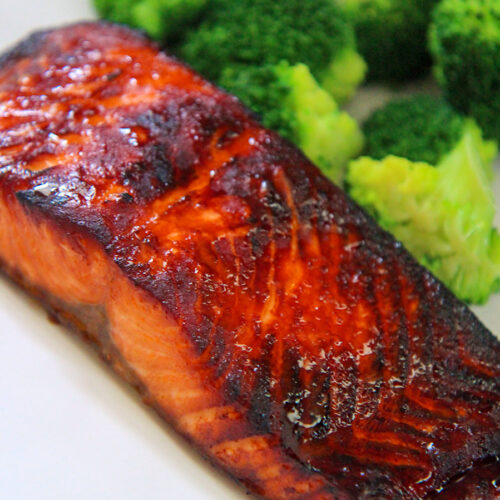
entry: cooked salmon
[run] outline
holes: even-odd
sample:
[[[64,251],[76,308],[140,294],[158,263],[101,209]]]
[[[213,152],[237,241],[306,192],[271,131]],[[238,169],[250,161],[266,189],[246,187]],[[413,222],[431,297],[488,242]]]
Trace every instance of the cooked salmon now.
[[[0,258],[5,272],[42,301],[51,314],[86,337],[115,371],[136,387],[150,405],[207,458],[258,496],[270,499],[413,499],[452,492],[445,498],[493,498],[498,496],[500,441],[500,344],[472,313],[293,146],[259,124],[258,119],[237,100],[164,53],[142,35],[125,28],[103,23],[83,23],[32,35],[0,59]]]

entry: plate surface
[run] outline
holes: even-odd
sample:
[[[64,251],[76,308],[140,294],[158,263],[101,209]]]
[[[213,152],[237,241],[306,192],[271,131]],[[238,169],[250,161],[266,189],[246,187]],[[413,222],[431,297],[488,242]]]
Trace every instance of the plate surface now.
[[[46,314],[38,305],[5,280],[0,280],[0,391],[2,395],[0,406],[0,498],[21,500],[70,499],[74,500],[161,499],[246,499],[244,492],[202,460],[164,425],[156,415],[142,404],[136,394],[109,372],[89,349],[59,327],[48,322]],[[2,50],[22,38],[31,31],[64,23],[94,17],[89,0],[17,0],[0,2],[0,46]],[[476,313],[493,332],[500,334],[500,295],[496,295],[485,307],[475,308]],[[365,89],[357,99],[357,109],[375,106],[387,97],[387,92],[379,89]],[[500,162],[496,170],[496,196],[500,202]]]

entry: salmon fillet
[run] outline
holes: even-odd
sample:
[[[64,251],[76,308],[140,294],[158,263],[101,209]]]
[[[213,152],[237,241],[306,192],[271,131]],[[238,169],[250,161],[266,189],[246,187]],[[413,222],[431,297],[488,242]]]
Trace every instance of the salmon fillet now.
[[[496,480],[500,475],[500,344],[474,315],[297,150],[278,135],[263,128],[243,105],[132,30],[103,23],[83,23],[33,35],[0,59],[0,255],[3,271],[40,299],[59,320],[84,334],[116,372],[138,388],[146,402],[211,461],[259,497],[274,499],[332,499],[453,497],[494,498],[500,495]]]

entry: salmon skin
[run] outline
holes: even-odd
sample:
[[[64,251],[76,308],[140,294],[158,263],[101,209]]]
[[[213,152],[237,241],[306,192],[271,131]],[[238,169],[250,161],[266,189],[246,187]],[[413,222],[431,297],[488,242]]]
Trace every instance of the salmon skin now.
[[[210,460],[259,497],[274,499],[413,499],[450,492],[454,498],[498,498],[500,439],[500,344],[475,316],[295,148],[276,134],[263,128],[243,105],[130,29],[103,23],[83,23],[33,35],[0,59],[0,256],[4,271],[41,299],[54,316],[85,335],[120,375],[138,388],[147,403]],[[457,477],[467,488],[457,487]]]

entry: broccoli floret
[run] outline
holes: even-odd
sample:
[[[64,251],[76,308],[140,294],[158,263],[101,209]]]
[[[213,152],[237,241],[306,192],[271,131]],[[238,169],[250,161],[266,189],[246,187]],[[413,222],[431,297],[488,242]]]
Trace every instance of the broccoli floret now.
[[[189,33],[180,49],[180,55],[203,75],[217,82],[224,69],[232,66],[277,64],[284,59],[292,65],[299,63],[307,64],[316,79],[339,102],[351,96],[364,77],[365,63],[356,51],[355,38],[352,28],[341,11],[332,0],[318,0],[311,2],[300,0],[277,1],[261,0],[214,0],[211,8],[201,25]]]
[[[394,234],[422,264],[426,266],[461,299],[473,303],[482,303],[500,287],[500,235],[494,227],[495,205],[491,184],[493,176],[492,161],[496,154],[496,145],[483,139],[480,129],[472,120],[451,114],[449,109],[438,106],[435,119],[429,121],[429,137],[422,138],[427,129],[424,118],[430,112],[429,101],[424,104],[421,115],[412,101],[405,112],[401,103],[388,108],[372,122],[374,128],[378,120],[381,127],[386,126],[378,118],[385,115],[388,119],[387,130],[377,135],[372,127],[368,132],[368,142],[377,156],[392,152],[409,155],[414,161],[398,156],[387,156],[381,160],[365,157],[350,163],[346,179],[351,196],[372,214],[383,227]],[[452,129],[448,132],[439,128],[448,117]],[[434,164],[417,161],[424,158],[438,161]],[[415,123],[411,122],[411,111],[417,115]],[[390,138],[391,128],[394,138]],[[389,115],[392,108],[394,116]]]
[[[363,145],[363,135],[355,120],[346,113],[339,110],[331,95],[322,88],[314,78],[306,65],[300,63],[292,66],[285,62],[274,65],[260,66],[248,66],[241,68],[230,67],[223,71],[220,81],[225,88],[235,94],[249,107],[261,116],[264,125],[279,132],[303,149],[304,153],[314,162],[335,182],[341,183],[347,162],[361,152]]]
[[[175,37],[197,20],[208,3],[209,0],[94,0],[94,4],[100,16],[105,19],[145,30],[151,37],[161,41]]]
[[[474,126],[471,121],[456,111],[444,99],[422,95],[393,101],[373,114],[364,125],[366,140],[365,154],[376,159],[382,159],[389,155],[393,155],[403,157],[412,161],[421,161],[435,165],[458,144],[464,134],[469,132]],[[485,150],[486,159],[493,157],[497,147],[492,141],[478,141],[478,146]],[[477,130],[476,135],[481,133]]]
[[[447,99],[459,110],[474,117],[489,137],[500,139],[500,0],[443,0],[433,12],[433,19],[430,30],[430,48],[435,61],[435,73]]]
[[[423,74],[430,66],[431,61],[427,49],[427,33],[431,9],[438,0],[334,0],[344,9],[354,26],[359,50],[368,65],[368,78],[374,80],[397,81],[406,80]]]

